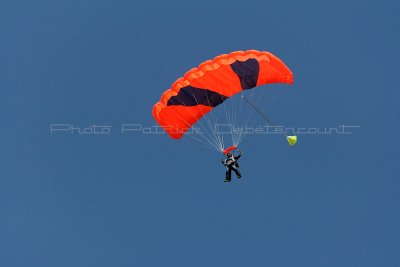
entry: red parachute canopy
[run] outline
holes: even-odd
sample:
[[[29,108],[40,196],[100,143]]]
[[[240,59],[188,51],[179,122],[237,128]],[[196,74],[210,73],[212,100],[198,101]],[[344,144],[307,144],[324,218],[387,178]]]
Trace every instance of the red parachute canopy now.
[[[289,68],[277,57],[268,52],[262,52],[255,50],[249,50],[247,51],[236,51],[229,54],[224,54],[202,63],[196,68],[189,70],[185,75],[174,82],[170,89],[166,90],[161,97],[160,101],[155,104],[152,112],[155,119],[173,139],[180,139],[188,129],[207,113],[230,97],[244,90],[250,89],[262,85],[272,83],[280,83],[293,84],[293,75]]]
[[[225,154],[227,154],[231,151],[236,149],[238,147],[234,146],[232,146],[227,148],[222,152]]]

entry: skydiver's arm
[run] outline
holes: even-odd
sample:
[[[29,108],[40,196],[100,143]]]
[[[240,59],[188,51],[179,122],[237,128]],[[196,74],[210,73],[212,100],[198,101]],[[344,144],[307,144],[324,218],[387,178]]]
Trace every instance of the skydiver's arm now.
[[[243,153],[241,151],[240,154],[238,156],[234,157],[235,159],[236,160],[237,160],[241,157]]]

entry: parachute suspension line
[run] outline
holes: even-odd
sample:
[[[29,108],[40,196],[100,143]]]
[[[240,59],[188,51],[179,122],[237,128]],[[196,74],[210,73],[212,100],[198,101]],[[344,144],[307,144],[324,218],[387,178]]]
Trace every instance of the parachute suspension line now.
[[[230,127],[230,129],[232,125],[229,114],[226,108],[226,105],[223,104],[224,112],[225,112],[225,116],[227,120],[227,122]],[[223,100],[222,96],[221,95],[221,100]],[[223,138],[223,134],[222,132],[222,136]],[[232,137],[232,134],[231,135]],[[233,143],[233,140],[232,141]]]
[[[234,109],[234,105],[235,106],[233,102],[234,98],[232,98],[231,105],[232,103],[232,108],[235,110],[234,117],[234,125],[232,125],[232,136],[233,142],[232,140],[232,145],[236,147],[238,144],[239,139],[239,135],[237,131],[237,129],[240,125],[239,126],[240,121],[238,121],[236,113],[236,110]],[[232,87],[231,86],[231,96],[233,93]],[[240,81],[240,84],[242,84],[242,81]],[[241,92],[243,95],[243,90]]]
[[[229,126],[229,128],[231,127],[232,123],[230,117],[230,115],[226,107],[226,103],[222,103],[222,107],[223,105],[225,115],[226,121]],[[222,132],[221,134],[223,138],[224,136],[225,132]],[[225,100],[222,98],[222,94],[221,96],[221,101],[225,101]],[[221,85],[219,85],[219,89],[221,89]],[[229,99],[227,100],[226,101],[232,101]],[[231,136],[232,138],[232,135]],[[224,145],[225,147],[225,144]]]
[[[214,131],[213,131],[214,133],[217,137],[219,141],[220,145],[220,150],[223,151],[224,147],[223,139],[220,133],[218,132],[220,131],[216,131],[216,127],[215,127],[218,121],[215,117],[213,113],[214,112],[210,112],[214,127],[213,126]],[[205,91],[207,99],[208,102],[211,107],[211,103],[209,99],[207,91]]]
[[[239,100],[240,102],[238,110],[239,110],[238,121],[238,127],[240,127],[240,129],[237,135],[238,135],[238,137],[235,144],[233,145],[237,146],[240,144],[242,137],[244,134],[244,130],[243,130],[245,123],[245,119],[246,117],[244,116],[245,110],[244,111],[243,101],[244,91],[242,90],[240,94],[241,94],[241,96]]]
[[[218,146],[212,138],[210,139],[205,136],[202,134],[200,134],[205,140],[207,143],[197,138],[196,138],[189,134],[186,135],[190,137],[192,137],[191,138],[200,142],[207,145],[207,144],[213,148],[213,149],[220,150]],[[179,113],[175,111],[175,112],[179,118],[189,126],[189,128],[191,127],[190,123],[188,123],[185,119],[181,117]],[[196,119],[198,118],[193,115],[194,114],[190,114]],[[201,127],[206,128],[200,123],[202,122],[198,122],[203,126]],[[207,130],[206,133],[208,133]],[[183,104],[185,105],[184,102]]]
[[[195,140],[207,146],[207,147],[211,147],[213,151],[214,149],[218,150],[216,146],[211,141],[210,143],[209,139],[202,134],[199,135],[204,138],[205,141],[204,141],[189,134],[186,136],[188,136],[194,140]],[[187,123],[186,121],[185,123]]]
[[[238,110],[239,110],[238,121],[238,126],[242,127],[243,128],[242,117],[241,119],[242,111],[242,105],[243,101],[242,96],[243,98],[243,92],[241,92],[240,102]],[[234,146],[238,146],[243,133],[243,129],[241,129],[240,129],[238,134],[236,135],[238,136],[235,144],[234,145]]]
[[[249,122],[248,117],[249,119],[249,111],[247,108],[244,113],[243,123],[242,124],[242,128],[244,128],[245,126],[246,130],[244,131],[242,131],[241,138],[238,143],[239,144],[244,138],[247,134],[247,128]],[[245,73],[244,77],[245,77],[250,73],[252,73],[252,71],[248,69],[245,65]],[[255,92],[255,90],[250,90],[250,99],[252,98]],[[246,81],[243,77],[243,83],[246,83]],[[244,94],[242,94],[242,98],[243,96],[244,98]],[[241,102],[243,102],[243,98],[241,100]]]
[[[245,109],[245,110],[243,113],[247,114],[243,117],[247,119],[245,124],[243,119],[242,127],[242,131],[240,133],[240,137],[237,145],[242,142],[248,133],[247,130],[247,123],[251,124],[252,126],[256,116],[256,114],[255,113],[249,114],[249,109]],[[251,91],[250,94],[249,99],[248,99],[244,97],[244,93],[242,92],[241,98],[241,102],[240,103],[242,107],[242,104],[245,99],[250,102],[250,101],[252,98],[255,91],[256,90],[249,90]],[[261,103],[259,102],[263,103],[264,101],[263,102],[265,95],[263,94],[257,94],[256,102]],[[245,75],[246,77],[248,70],[251,74],[251,70],[249,68],[245,68]],[[246,130],[243,130],[244,126],[246,126]],[[254,103],[253,106],[255,106]]]
[[[202,135],[201,136],[208,142],[205,142],[202,140],[194,137],[189,134],[190,135],[186,135],[188,136],[194,140],[195,140],[205,145],[207,148],[212,150],[213,152],[214,150],[215,149],[216,149],[215,145],[208,140],[207,138]],[[183,118],[182,119],[185,123],[189,125]],[[176,127],[175,129],[177,129]]]
[[[230,109],[228,105],[227,109],[230,121],[229,126],[229,130],[231,141],[232,146],[234,143],[234,141],[233,129],[232,128],[234,127],[233,112],[233,98],[231,98],[227,101],[229,101],[231,106]],[[232,97],[232,88],[230,88],[230,94]]]
[[[245,134],[244,130],[243,129],[246,125],[246,130],[247,128],[247,126],[245,118],[247,118],[247,110],[243,110],[243,104],[242,106],[244,94],[244,90],[242,88],[240,103],[240,119],[239,121],[241,130],[238,135],[238,139],[236,142],[235,146],[238,146],[241,142]],[[245,68],[245,75],[242,77],[246,77],[248,73],[248,68]],[[244,80],[246,79],[242,78],[241,83],[242,84],[246,81]],[[250,98],[253,94],[253,90],[251,90],[250,94]]]
[[[234,112],[235,110],[234,119],[234,127],[236,127],[232,130],[234,130],[235,142],[232,144],[235,146],[237,146],[239,142],[241,132],[240,129],[238,129],[240,126],[240,116],[241,114],[240,105],[234,103]]]
[[[253,106],[259,106],[262,102],[262,106],[267,106],[270,102],[269,100],[268,102],[268,97],[269,93],[264,93],[266,94],[260,94],[256,95],[259,96],[252,102],[253,104]],[[253,112],[251,116],[250,115],[251,123],[252,121],[253,123],[257,116],[257,114]],[[270,91],[269,89],[268,91]],[[266,101],[265,99],[266,97]]]
[[[237,143],[238,146],[242,141],[245,135],[246,135],[247,129],[247,119],[246,121],[248,111],[245,107],[243,103],[244,102],[243,98],[245,94],[243,92],[240,100],[241,112],[241,117],[240,121],[241,125],[240,124],[241,129],[240,136],[239,135],[239,140]]]
[[[220,132],[220,128],[216,129],[218,133],[219,137],[220,136],[222,143],[222,150],[221,150],[222,152],[225,146],[224,141],[224,133],[222,132]],[[226,121],[227,119],[228,124],[231,124],[230,121],[226,107],[227,106],[223,103],[220,105],[222,105],[224,110]],[[227,99],[223,99],[222,95],[219,97],[221,98],[221,102],[223,102]],[[219,89],[221,89],[221,85],[219,83]],[[208,95],[206,91],[207,100],[208,99]],[[217,125],[216,123],[215,125]]]
[[[235,146],[237,141],[237,133],[235,129],[237,127],[236,114],[236,106],[234,102],[234,97],[231,98],[230,100],[231,104],[232,124],[230,127],[231,131],[232,143],[233,146]],[[233,96],[233,89],[234,88],[230,87],[231,95],[232,96]]]
[[[276,89],[271,92],[272,93],[264,94],[258,94],[254,102],[253,100],[253,105],[254,107],[259,106],[259,105],[261,102],[263,106],[267,106],[271,104],[275,98],[278,93],[282,91],[280,90],[276,90]],[[255,123],[257,115],[255,114],[257,113],[253,113],[250,117],[249,120],[251,123]],[[251,96],[249,100],[251,103]],[[276,71],[277,69],[273,66]],[[270,92],[272,90],[267,90]],[[266,98],[266,101],[263,100]],[[253,89],[252,92],[253,94]]]
[[[216,134],[214,129],[213,129],[212,125],[210,121],[206,115],[201,108],[201,111],[206,120],[209,127],[210,131],[212,134],[214,138],[215,142],[219,148],[219,150],[223,149],[222,146],[220,139]],[[195,95],[193,93],[193,96],[198,106],[199,105],[200,105]],[[210,104],[209,100],[208,100],[209,104],[210,106]],[[207,98],[208,99],[208,95]]]
[[[205,139],[210,143],[214,145],[212,146],[218,150],[219,145],[218,144],[209,133],[207,130],[207,129],[197,117],[191,112],[190,111],[190,115],[198,121],[200,121],[199,122],[201,127],[204,128],[205,133],[209,136],[208,137],[202,134],[201,132],[200,136],[201,136]],[[186,120],[185,123],[190,127],[191,127],[189,123]],[[181,118],[183,119],[182,116]],[[190,134],[189,135],[190,137]]]
[[[207,147],[209,149],[213,151],[216,150],[220,150],[214,145],[209,144],[211,143],[207,143],[203,141],[200,139],[196,138],[193,136],[192,136],[189,134],[188,136],[193,139],[203,144],[204,146],[202,147]],[[201,136],[206,139],[203,135],[199,135]],[[212,149],[209,148],[211,147]]]
[[[282,92],[279,90],[272,90],[272,93],[269,89],[268,92],[262,93],[257,94],[257,98],[255,98],[256,102],[252,102],[253,106],[257,107],[258,105],[256,104],[260,104],[263,106],[267,106],[271,104],[276,97],[278,92]],[[258,112],[251,112],[251,114],[247,113],[250,112],[253,108],[246,103],[249,108],[245,110],[247,111],[246,115],[247,114],[246,118],[249,125],[255,125],[257,121],[257,117],[259,116]],[[247,133],[243,135],[242,135],[240,140],[239,143],[241,143],[245,138],[247,134]],[[244,98],[247,98],[242,93],[241,104],[245,101]],[[251,102],[248,98],[246,99],[250,102]],[[265,91],[263,90],[259,89],[261,90],[259,91]],[[243,133],[245,132],[244,130]]]
[[[215,152],[215,150],[210,148],[209,146],[202,145],[202,147],[214,152]]]

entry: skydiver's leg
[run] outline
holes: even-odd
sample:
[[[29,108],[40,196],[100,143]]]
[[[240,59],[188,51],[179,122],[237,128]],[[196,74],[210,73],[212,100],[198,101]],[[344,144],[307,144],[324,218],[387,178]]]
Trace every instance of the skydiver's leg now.
[[[241,177],[241,174],[236,166],[233,166],[232,168],[234,171],[238,179],[242,178]]]
[[[226,174],[226,176],[224,182],[230,182],[231,180],[231,168],[227,167]]]

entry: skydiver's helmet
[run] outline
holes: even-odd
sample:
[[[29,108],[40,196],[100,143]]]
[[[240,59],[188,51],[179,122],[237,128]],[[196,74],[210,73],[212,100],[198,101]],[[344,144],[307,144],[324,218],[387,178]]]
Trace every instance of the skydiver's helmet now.
[[[232,157],[232,154],[228,152],[226,155],[228,159],[229,158]]]

